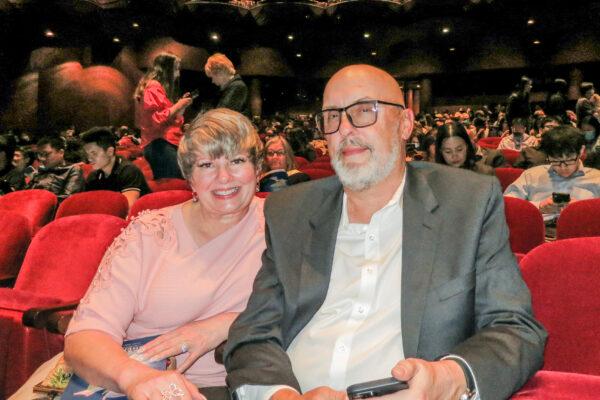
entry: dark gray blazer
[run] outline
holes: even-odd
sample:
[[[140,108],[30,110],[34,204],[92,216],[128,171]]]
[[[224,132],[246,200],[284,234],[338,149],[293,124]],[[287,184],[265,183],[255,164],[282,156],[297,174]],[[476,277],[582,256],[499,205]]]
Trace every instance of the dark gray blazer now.
[[[401,291],[403,344],[405,356],[433,360],[450,352],[467,360],[475,372],[482,399],[504,399],[518,389],[541,365],[546,334],[543,328],[532,316],[529,292],[523,281],[509,245],[501,192],[496,178],[430,163],[415,162],[408,165],[403,203],[404,207],[402,285]],[[325,299],[330,277],[337,231],[342,209],[342,187],[336,176],[295,186],[270,195],[265,206],[267,248],[263,255],[263,265],[256,278],[248,306],[231,327],[225,353],[228,386],[233,390],[244,384],[267,385],[284,384],[300,389],[285,351],[295,337],[318,310]]]

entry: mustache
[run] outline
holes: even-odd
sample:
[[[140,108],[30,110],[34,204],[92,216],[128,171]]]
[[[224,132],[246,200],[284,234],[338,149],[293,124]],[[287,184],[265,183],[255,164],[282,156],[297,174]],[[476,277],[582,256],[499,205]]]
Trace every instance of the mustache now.
[[[345,148],[349,146],[360,147],[365,148],[372,152],[374,148],[370,145],[363,142],[358,138],[354,137],[345,137],[340,143],[339,147],[336,152],[337,156],[340,157]]]

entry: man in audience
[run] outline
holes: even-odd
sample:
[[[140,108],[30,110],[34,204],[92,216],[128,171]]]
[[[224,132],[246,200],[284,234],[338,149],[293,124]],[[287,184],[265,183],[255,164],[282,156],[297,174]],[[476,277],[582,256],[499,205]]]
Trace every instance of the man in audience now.
[[[595,111],[595,107],[592,101],[595,91],[593,83],[589,82],[584,82],[580,85],[580,89],[582,96],[578,100],[576,104],[576,114],[579,127],[581,122],[586,116],[590,115],[594,115]]]
[[[247,308],[232,326],[225,352],[228,384],[239,399],[344,399],[347,385],[391,376],[408,382],[409,389],[396,394],[397,398],[470,399],[477,395],[486,400],[509,398],[541,365],[546,332],[532,316],[530,298],[509,245],[501,192],[497,179],[431,163],[405,164],[406,144],[413,127],[413,114],[403,106],[403,94],[396,80],[386,72],[368,65],[354,65],[338,71],[328,82],[323,96],[323,110],[316,117],[320,129],[326,136],[331,159],[338,176],[306,183],[272,194],[265,207],[267,248]]]
[[[116,137],[109,127],[96,127],[82,134],[81,138],[83,143],[83,147],[88,159],[94,170],[88,177],[86,183],[86,191],[99,190],[107,190],[121,192],[127,199],[130,207],[141,196],[150,192],[143,174],[138,167],[130,163],[120,156],[116,155]]]
[[[522,76],[518,86],[518,90],[509,95],[506,112],[506,118],[510,125],[515,118],[522,118],[526,120],[531,116],[530,98],[530,94],[533,87],[531,79],[526,76]]]
[[[541,211],[547,224],[554,222],[563,208],[574,201],[600,197],[600,171],[583,166],[581,158],[585,151],[584,137],[579,129],[566,125],[562,125],[551,130],[543,135],[540,148],[547,156],[547,164],[538,166],[524,171],[522,175],[506,189],[505,195],[528,200]]]
[[[514,163],[514,167],[525,169],[544,164],[546,163],[546,154],[538,146],[526,147],[521,150],[521,153]],[[559,117],[553,116],[547,116],[542,119],[538,133],[540,140],[545,133],[554,128],[561,125],[562,121]]]
[[[207,59],[205,66],[205,72],[215,85],[219,87],[221,91],[221,95],[217,107],[222,107],[231,109],[240,112],[250,118],[249,99],[248,88],[241,78],[239,74],[237,74],[233,64],[224,54],[216,53]]]
[[[537,139],[533,136],[527,135],[527,120],[523,118],[513,118],[511,126],[511,133],[502,139],[498,147],[499,150],[506,149],[519,151],[527,147],[531,147],[537,145]]]
[[[30,181],[25,185],[25,189],[44,189],[52,192],[57,195],[59,203],[72,194],[83,191],[84,187],[84,181],[82,169],[77,164],[67,164],[64,158],[67,143],[64,138],[58,136],[56,137],[45,137],[39,140],[37,144],[37,156],[41,164],[37,171],[33,173]]]

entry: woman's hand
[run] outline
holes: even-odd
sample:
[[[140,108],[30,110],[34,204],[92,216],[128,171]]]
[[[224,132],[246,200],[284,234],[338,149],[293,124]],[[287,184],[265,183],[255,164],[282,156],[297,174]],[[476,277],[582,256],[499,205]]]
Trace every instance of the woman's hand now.
[[[173,371],[162,371],[152,370],[140,376],[139,374],[128,386],[124,388],[128,398],[134,400],[148,400],[152,399],[173,400],[207,400],[204,396],[199,393],[198,389],[181,374]]]
[[[158,360],[185,353],[189,353],[189,355],[182,364],[177,366],[177,371],[181,373],[185,372],[196,360],[208,352],[214,349],[221,343],[226,340],[229,328],[238,313],[223,313],[205,320],[191,322],[161,336],[155,339],[143,346],[143,351],[139,354],[147,360],[152,361]]]

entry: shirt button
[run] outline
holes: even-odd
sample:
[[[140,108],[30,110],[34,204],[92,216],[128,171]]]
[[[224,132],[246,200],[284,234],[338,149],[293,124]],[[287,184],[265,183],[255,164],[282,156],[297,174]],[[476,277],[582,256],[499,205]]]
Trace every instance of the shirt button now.
[[[369,233],[368,238],[370,241],[374,241],[376,237],[375,234],[370,234]]]
[[[363,306],[359,306],[358,308],[358,312],[361,314],[363,314],[365,312],[365,308]]]
[[[346,351],[346,347],[343,345],[339,345],[338,348],[339,351],[343,353],[347,352]]]

